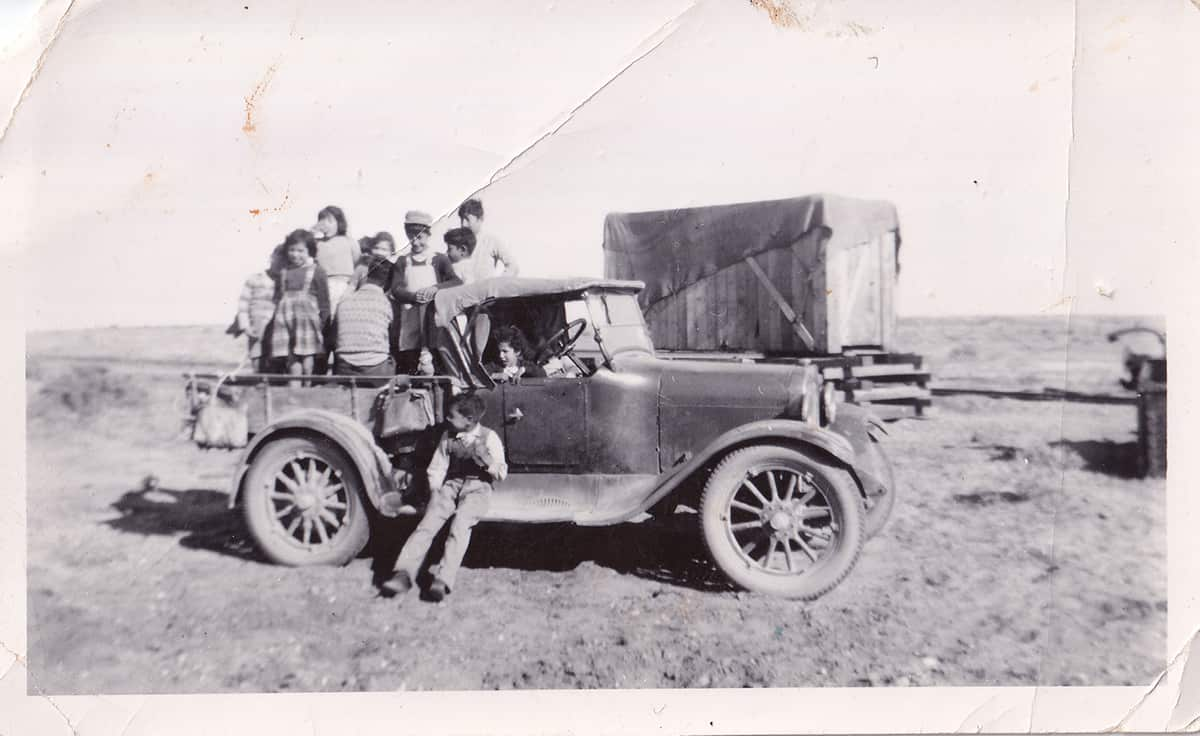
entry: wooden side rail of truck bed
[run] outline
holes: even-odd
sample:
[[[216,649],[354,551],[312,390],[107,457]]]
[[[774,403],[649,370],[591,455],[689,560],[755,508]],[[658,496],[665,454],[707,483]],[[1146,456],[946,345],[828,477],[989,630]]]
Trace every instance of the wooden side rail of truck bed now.
[[[353,418],[366,426],[371,426],[372,409],[379,395],[386,391],[401,393],[412,387],[443,389],[433,391],[435,417],[443,416],[444,402],[455,379],[448,376],[412,376],[400,375],[390,378],[356,376],[298,376],[275,374],[239,374],[224,376],[213,373],[186,373],[188,397],[194,409],[198,401],[206,401],[215,386],[223,399],[232,404],[246,407],[250,436],[287,414],[301,409],[320,409],[336,412]],[[308,382],[307,386],[289,385],[297,380]]]

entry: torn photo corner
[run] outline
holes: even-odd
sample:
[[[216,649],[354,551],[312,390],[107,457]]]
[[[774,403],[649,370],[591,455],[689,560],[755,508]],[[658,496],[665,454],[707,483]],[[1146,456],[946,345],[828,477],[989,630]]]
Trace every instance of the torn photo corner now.
[[[187,722],[234,732],[528,732],[845,733],[1195,730],[1200,720],[1196,523],[1195,329],[1200,90],[1200,7],[1186,0],[935,4],[924,0],[696,0],[317,4],[278,0],[206,6],[173,1],[19,0],[0,8],[0,218],[7,224],[2,281],[11,371],[4,474],[11,510],[0,518],[0,732],[155,733]],[[1168,401],[1167,347],[1176,378]]]

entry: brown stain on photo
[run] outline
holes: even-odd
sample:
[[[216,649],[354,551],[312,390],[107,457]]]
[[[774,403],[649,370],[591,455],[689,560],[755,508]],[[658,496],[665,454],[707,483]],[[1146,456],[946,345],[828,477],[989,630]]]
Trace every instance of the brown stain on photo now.
[[[277,62],[271,64],[267,69],[263,77],[255,86],[249,95],[244,98],[245,104],[245,117],[242,129],[248,136],[256,131],[256,124],[254,120],[255,106],[267,89],[277,69]]]
[[[248,209],[248,213],[253,217],[257,217],[264,213],[281,212],[288,207],[290,200],[290,192],[285,192],[283,198],[279,204],[275,207],[257,208]]]
[[[750,0],[751,5],[767,13],[772,23],[781,28],[793,28],[802,26],[801,22],[787,0]]]
[[[878,29],[868,25],[854,21],[844,21],[833,23],[819,21],[816,8],[811,12],[797,12],[789,0],[749,0],[751,6],[766,13],[774,26],[784,29],[794,29],[806,32],[811,32],[823,29],[823,35],[829,38],[855,38],[873,35]],[[876,69],[878,67],[878,57],[868,57],[875,60]]]

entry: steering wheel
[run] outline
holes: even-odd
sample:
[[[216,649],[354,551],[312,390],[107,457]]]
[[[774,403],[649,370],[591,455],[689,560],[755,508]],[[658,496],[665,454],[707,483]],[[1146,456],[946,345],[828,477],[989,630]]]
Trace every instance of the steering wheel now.
[[[587,319],[580,318],[572,321],[546,340],[536,354],[535,361],[540,364],[554,358],[559,358],[569,353],[576,343],[581,337],[587,325]]]

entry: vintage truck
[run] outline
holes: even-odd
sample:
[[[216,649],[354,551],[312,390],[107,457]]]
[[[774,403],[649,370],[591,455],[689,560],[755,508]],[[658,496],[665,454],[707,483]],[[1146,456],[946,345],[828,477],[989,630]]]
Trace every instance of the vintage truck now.
[[[361,378],[313,377],[307,387],[290,387],[286,375],[188,376],[188,393],[197,411],[225,396],[229,407],[245,416],[248,438],[230,488],[230,505],[240,505],[251,535],[268,558],[283,565],[344,564],[362,552],[377,517],[395,517],[407,503],[420,506],[424,473],[449,397],[460,391],[479,391],[488,405],[484,422],[502,435],[511,472],[496,486],[487,520],[612,525],[660,514],[692,512],[713,562],[731,581],[749,590],[809,600],[835,587],[851,570],[867,537],[884,525],[895,495],[895,480],[880,443],[885,425],[862,408],[839,404],[815,366],[668,361],[657,358],[637,298],[641,282],[584,278],[562,279],[498,278],[439,291],[434,300],[432,345],[438,376],[396,376],[381,387],[364,387]],[[538,360],[567,365],[558,375],[496,385],[483,366],[495,347],[485,331],[500,325],[517,325],[538,347]],[[583,341],[595,350],[586,356],[575,349]]]

